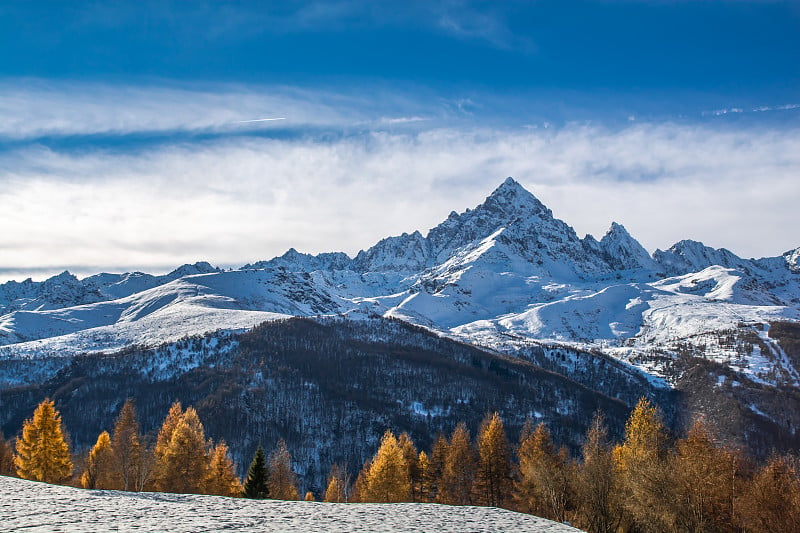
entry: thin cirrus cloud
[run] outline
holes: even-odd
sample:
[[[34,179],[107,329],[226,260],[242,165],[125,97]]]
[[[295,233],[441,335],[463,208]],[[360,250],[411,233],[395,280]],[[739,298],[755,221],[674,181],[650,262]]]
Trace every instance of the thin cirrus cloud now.
[[[305,252],[344,251],[351,255],[386,236],[434,227],[452,211],[477,206],[506,176],[512,175],[580,233],[601,236],[613,220],[622,223],[647,249],[664,248],[687,237],[749,257],[774,256],[797,246],[796,176],[800,173],[800,129],[751,126],[737,129],[694,123],[633,123],[615,128],[578,123],[534,130],[515,126],[452,128],[414,120],[412,129],[363,129],[347,135],[321,139],[313,135],[282,138],[244,136],[161,143],[144,149],[49,148],[35,141],[0,150],[0,192],[3,262],[0,278],[27,271],[40,276],[69,266],[84,276],[100,269],[164,271],[185,262],[204,260],[230,267],[279,255],[291,246]],[[97,126],[92,116],[81,127],[88,131]],[[212,109],[214,117],[226,114]]]
[[[175,87],[134,87],[103,84],[15,80],[0,83],[0,140],[23,140],[49,136],[92,135],[117,135],[182,131],[204,131],[224,129],[232,124],[262,122],[289,119],[295,124],[309,125],[338,124],[360,120],[361,116],[358,110],[361,105],[357,98],[339,94],[285,87],[244,87],[232,85],[187,88]]]

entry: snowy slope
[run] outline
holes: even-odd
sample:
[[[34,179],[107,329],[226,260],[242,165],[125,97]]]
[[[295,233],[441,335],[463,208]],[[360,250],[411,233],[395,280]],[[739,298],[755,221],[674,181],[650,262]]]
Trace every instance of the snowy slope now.
[[[558,533],[577,532],[574,528],[537,517],[494,508],[448,506],[433,504],[343,504],[242,499],[162,493],[133,493],[76,489],[0,476],[0,493],[3,499],[0,508],[0,520],[3,530],[42,532],[61,531],[65,532],[126,531],[159,531],[182,532],[217,531],[256,532],[274,531],[287,532],[399,532],[426,531],[473,532],[527,532]]]
[[[291,249],[283,256],[224,272],[206,263],[186,265],[163,277],[144,274],[99,274],[80,281],[66,272],[42,283],[28,282],[0,284],[0,359],[65,356],[86,352],[114,350],[131,344],[154,345],[216,330],[241,330],[266,320],[289,316],[346,315],[355,319],[375,314],[400,318],[464,340],[515,354],[521,340],[600,350],[657,378],[674,381],[663,361],[686,351],[720,362],[750,379],[769,384],[800,385],[800,374],[767,331],[774,321],[800,321],[800,247],[777,257],[751,260],[686,239],[650,256],[622,225],[614,223],[600,241],[589,235],[581,238],[520,184],[508,177],[479,207],[451,215],[425,235],[417,231],[387,238],[352,258],[340,252],[311,256]]]

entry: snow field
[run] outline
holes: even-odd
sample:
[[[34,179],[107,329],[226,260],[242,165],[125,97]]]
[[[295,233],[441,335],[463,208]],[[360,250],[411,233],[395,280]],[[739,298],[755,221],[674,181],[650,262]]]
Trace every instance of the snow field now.
[[[309,533],[382,532],[400,533],[411,532],[519,532],[564,533],[580,531],[569,526],[536,517],[495,508],[446,506],[435,504],[344,504],[240,499],[219,497],[162,493],[134,493],[77,489],[0,476],[0,529],[5,531],[48,532],[57,531],[67,533],[110,531],[166,531],[180,533],[217,531]]]

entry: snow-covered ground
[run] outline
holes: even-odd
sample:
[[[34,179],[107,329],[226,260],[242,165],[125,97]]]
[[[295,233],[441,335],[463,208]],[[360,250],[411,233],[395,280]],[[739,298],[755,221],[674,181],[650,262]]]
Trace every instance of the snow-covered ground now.
[[[211,531],[332,533],[343,532],[521,532],[564,533],[579,531],[571,527],[529,515],[493,508],[448,506],[433,504],[338,504],[315,502],[292,502],[159,493],[130,493],[115,491],[86,490],[57,486],[0,476],[0,531],[52,532],[144,531],[153,532],[207,532]]]

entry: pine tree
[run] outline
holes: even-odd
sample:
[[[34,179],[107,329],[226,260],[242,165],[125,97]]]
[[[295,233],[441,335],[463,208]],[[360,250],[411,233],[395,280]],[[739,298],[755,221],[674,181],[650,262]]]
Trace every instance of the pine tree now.
[[[142,456],[143,452],[140,440],[140,430],[133,402],[129,399],[124,404],[116,421],[111,443],[113,451],[115,471],[119,481],[119,488],[125,491],[142,489],[137,485],[140,478],[140,471],[143,466]]]
[[[284,440],[280,439],[274,451],[270,454],[269,463],[269,472],[268,487],[270,498],[280,500],[288,500],[293,501],[298,500],[297,480],[294,472],[291,466],[291,454],[289,453]]]
[[[11,476],[16,474],[14,463],[14,456],[13,449],[9,441],[6,441],[1,431],[0,433],[0,475]]]
[[[86,461],[85,469],[81,477],[81,485],[87,489],[116,489],[114,477],[114,457],[112,448],[111,439],[107,431],[103,431],[98,437],[96,443],[90,451]]]
[[[384,503],[402,502],[410,500],[411,486],[411,480],[408,466],[403,451],[393,433],[388,429],[382,438],[380,447],[373,459],[367,477],[366,499],[371,502]]]
[[[512,485],[510,447],[505,432],[502,420],[496,411],[491,417],[487,417],[482,424],[479,434],[478,441],[479,460],[475,484],[476,504],[496,507],[506,505],[510,497]]]
[[[239,479],[236,475],[236,466],[230,457],[228,447],[224,441],[220,441],[211,451],[209,465],[203,491],[206,494],[233,497],[238,497],[242,495],[243,488]]]
[[[162,491],[179,493],[198,494],[202,492],[203,484],[206,478],[208,465],[208,459],[206,455],[206,442],[203,427],[196,412],[192,407],[188,407],[181,418],[174,427],[170,441],[158,470],[161,474],[160,487]]]
[[[73,467],[68,446],[62,431],[60,413],[55,409],[53,401],[46,399],[37,406],[32,418],[25,421],[22,431],[22,436],[17,439],[16,446],[17,455],[14,460],[19,477],[26,479],[51,483],[57,483],[66,480],[72,473]]]
[[[621,503],[616,494],[617,481],[612,449],[608,439],[608,432],[602,415],[598,414],[594,417],[582,448],[583,462],[576,473],[576,494],[578,505],[578,525],[590,533],[615,533],[622,519]]]
[[[328,477],[328,482],[323,501],[337,503],[347,502],[347,495],[346,491],[347,487],[346,472],[338,465],[334,464]]]
[[[265,499],[269,497],[268,480],[268,474],[265,455],[262,446],[259,445],[251,462],[244,485],[243,495],[245,498],[258,499]]]
[[[620,482],[620,492],[624,505],[625,515],[623,520],[629,528],[635,528],[646,533],[667,531],[674,528],[674,518],[670,504],[674,496],[670,474],[672,467],[669,463],[667,453],[667,438],[666,431],[656,408],[643,397],[637,404],[626,423],[625,436],[623,443],[615,447],[613,453]]]
[[[471,444],[469,431],[463,422],[457,425],[448,444],[447,452],[442,470],[442,475],[439,484],[439,493],[437,498],[440,503],[455,505],[469,505],[473,504],[472,492],[477,468],[476,453]]]
[[[529,422],[523,431],[518,451],[519,465],[519,479],[514,488],[514,495],[520,510],[560,522],[566,521],[571,501],[571,466],[566,448],[556,449],[546,425],[541,422],[533,431]]]

